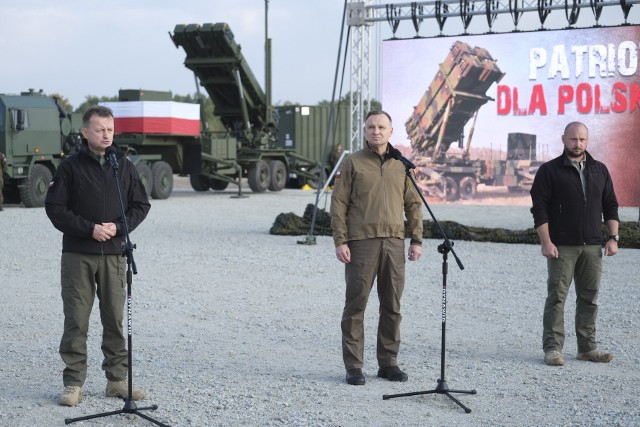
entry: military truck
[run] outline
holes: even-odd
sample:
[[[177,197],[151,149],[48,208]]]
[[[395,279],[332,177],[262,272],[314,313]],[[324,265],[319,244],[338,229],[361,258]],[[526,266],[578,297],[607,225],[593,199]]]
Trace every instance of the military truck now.
[[[66,112],[55,98],[44,95],[42,91],[31,90],[18,94],[0,94],[0,151],[6,155],[8,165],[4,178],[4,195],[7,203],[22,203],[27,207],[39,207],[43,206],[49,184],[57,167],[65,155],[75,151],[81,140],[82,114],[71,114]]]
[[[189,177],[192,188],[197,191],[224,190],[231,184],[237,185],[239,193],[245,177],[252,192],[279,191],[286,187],[316,186],[320,178],[327,132],[342,139],[333,143],[345,144],[349,134],[349,112],[347,108],[340,108],[331,131],[327,129],[329,107],[309,106],[293,106],[275,107],[270,104],[269,83],[265,94],[258,83],[228,25],[224,23],[197,25],[177,25],[170,36],[176,47],[182,47],[186,53],[185,66],[193,72],[197,83],[204,88],[212,100],[214,114],[207,114],[203,105],[197,110],[190,109],[189,113],[173,114],[177,110],[189,110],[189,104],[173,102],[171,92],[136,89],[120,90],[118,102],[101,103],[113,109],[116,122],[115,143],[127,149],[129,156],[136,164],[143,182],[149,183],[149,192],[155,198],[168,198],[173,188],[173,174]],[[324,177],[328,176],[330,170],[324,170]]]
[[[23,203],[25,207],[43,207],[49,184],[56,169],[64,157],[76,151],[81,142],[82,114],[66,112],[56,98],[44,95],[42,91],[31,90],[18,94],[0,94],[0,151],[6,154],[8,166],[5,175],[4,197],[7,203]],[[181,171],[188,170],[189,159],[196,156],[192,155],[189,150],[200,150],[199,141],[193,138],[176,136],[172,138],[165,136],[154,140],[154,145],[144,145],[140,139],[141,135],[124,133],[114,139],[126,149],[129,159],[135,164],[148,193],[154,198],[161,199],[169,197],[173,186],[173,173],[172,166],[168,161],[175,163],[180,158]],[[132,91],[121,91],[121,99],[133,99]],[[151,96],[167,98],[165,94],[146,94]]]
[[[288,124],[300,123],[299,119],[280,121],[280,112],[290,114],[291,110],[282,110],[272,107],[270,100],[270,72],[266,77],[267,93],[263,91],[243,55],[228,24],[224,23],[177,25],[170,36],[176,47],[184,50],[186,54],[184,65],[194,73],[196,79],[207,92],[213,102],[213,118],[202,118],[205,125],[201,137],[202,148],[200,170],[190,173],[191,186],[197,191],[222,190],[232,183],[241,188],[241,179],[246,176],[250,189],[255,192],[280,191],[288,185],[316,184],[320,176],[322,160],[320,156],[313,158],[302,156],[299,148],[293,148],[291,139],[283,136],[296,134],[293,129],[284,128]],[[343,132],[348,138],[348,113],[344,108],[342,116]],[[314,141],[316,155],[324,144],[324,140],[319,138]],[[267,40],[267,71],[270,63],[270,44]],[[298,141],[297,143],[309,146],[309,142]],[[295,114],[303,114],[301,109]]]
[[[327,129],[330,111],[328,106],[286,106],[274,107],[275,125],[277,129],[274,134],[275,140],[252,151],[243,148],[239,140],[230,136],[226,130],[215,132],[209,131],[211,123],[216,123],[220,118],[201,114],[200,105],[172,101],[173,97],[171,92],[136,89],[119,90],[119,102],[100,102],[114,111],[116,133],[114,139],[117,145],[125,150],[130,160],[134,162],[148,193],[155,199],[164,199],[170,197],[173,187],[173,175],[188,176],[195,191],[225,190],[230,183],[240,186],[242,177],[248,177],[249,188],[258,192],[267,190],[278,191],[285,187],[299,188],[306,184],[315,187],[319,178],[327,133],[335,139],[328,139],[332,145],[343,144],[349,133],[348,109],[344,108],[339,109],[339,114],[334,120],[333,130]],[[271,166],[264,176],[257,173],[250,173],[250,168],[258,166],[261,160]],[[272,161],[281,161],[276,175],[271,174]],[[258,179],[269,178],[264,187]],[[325,165],[325,178],[329,173],[330,165]],[[202,170],[209,171],[206,176]]]
[[[166,199],[172,194],[174,174],[189,176],[191,185],[196,191],[225,190],[230,183],[237,185],[240,193],[244,177],[253,192],[279,191],[288,186],[298,188],[306,184],[316,187],[322,174],[329,176],[328,164],[322,172],[325,142],[345,144],[349,137],[349,108],[340,108],[335,116],[332,129],[328,129],[330,107],[310,106],[294,106],[274,107],[270,104],[269,83],[266,95],[255,78],[227,23],[178,25],[170,36],[176,47],[182,47],[186,53],[185,66],[191,70],[210,96],[214,106],[213,115],[206,115],[203,106],[173,102],[171,92],[136,89],[119,90],[119,102],[101,102],[113,110],[116,123],[114,140],[134,163],[149,195],[156,199]],[[39,93],[5,97],[7,105],[0,121],[2,135],[0,150],[6,153],[9,160],[7,192],[16,196],[6,200],[23,201],[26,206],[42,206],[51,177],[62,157],[80,142],[81,116],[67,114],[54,100]],[[30,150],[29,155],[16,158],[15,141],[24,149]]]
[[[478,184],[507,187],[510,192],[522,191],[530,187],[539,164],[536,160],[536,135],[522,133],[508,134],[506,159],[470,159],[471,141],[479,109],[493,99],[485,94],[493,83],[498,83],[504,75],[491,55],[486,49],[472,46],[456,40],[429,86],[405,124],[413,152],[417,181],[425,193],[448,200],[471,199],[475,197]],[[464,127],[473,119],[470,131],[465,142]],[[457,149],[451,147],[455,141]]]
[[[172,92],[137,89],[120,89],[117,102],[100,102],[101,105],[111,108],[113,112],[115,128],[114,142],[126,152],[128,158],[134,163],[147,192],[154,199],[168,199],[173,192],[173,175],[177,174],[185,176],[200,169],[201,134],[199,105],[194,104],[174,102]]]

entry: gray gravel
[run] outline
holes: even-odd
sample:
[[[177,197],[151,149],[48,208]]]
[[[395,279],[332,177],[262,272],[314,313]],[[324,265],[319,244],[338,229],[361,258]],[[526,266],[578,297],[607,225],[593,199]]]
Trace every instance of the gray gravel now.
[[[396,384],[376,378],[375,352],[376,298],[373,293],[366,319],[365,387],[346,386],[340,350],[340,319],[344,294],[343,268],[334,258],[331,238],[318,237],[316,246],[296,244],[302,237],[271,236],[268,231],[279,212],[303,213],[306,205],[315,201],[315,193],[295,190],[231,198],[235,191],[201,194],[179,187],[169,200],[153,201],[149,217],[132,236],[138,273],[133,279],[134,384],[148,391],[146,403],[160,406],[145,414],[173,426],[488,426],[640,426],[639,370],[640,250],[623,249],[618,256],[605,259],[598,332],[602,347],[614,351],[616,359],[604,365],[575,361],[574,302],[566,304],[567,364],[559,369],[542,363],[541,320],[545,289],[546,265],[537,246],[455,241],[455,250],[465,267],[462,271],[449,256],[447,327],[446,378],[450,389],[477,390],[477,395],[455,395],[473,411],[468,415],[444,395],[434,394],[383,400],[382,395],[434,389],[440,376],[442,269],[439,240],[426,240],[423,259],[408,265],[402,328],[403,340],[399,361],[410,377],[407,383]],[[50,224],[43,210],[9,206],[0,215],[0,280],[2,284],[0,347],[0,426],[56,426],[66,419],[123,408],[122,401],[104,397],[105,378],[101,370],[99,313],[94,308],[89,339],[89,374],[83,403],[73,409],[57,406],[63,365],[57,352],[63,321],[59,289],[59,251],[62,236]],[[454,220],[467,225],[520,229],[532,226],[527,205],[504,207],[448,204],[431,206],[439,220]],[[142,418],[118,415],[75,424],[97,426],[135,426],[152,425]],[[638,209],[623,209],[623,220],[637,220]]]

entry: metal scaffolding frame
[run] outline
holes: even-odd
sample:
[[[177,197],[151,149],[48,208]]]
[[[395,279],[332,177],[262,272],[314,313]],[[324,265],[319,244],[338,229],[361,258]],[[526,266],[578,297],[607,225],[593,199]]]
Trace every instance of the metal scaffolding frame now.
[[[394,38],[401,21],[411,21],[418,38],[423,20],[435,20],[441,36],[445,35],[444,26],[448,18],[460,17],[465,34],[474,16],[485,16],[487,27],[485,33],[493,33],[493,26],[498,15],[507,14],[511,15],[513,26],[512,31],[517,31],[523,14],[537,13],[540,24],[540,30],[544,30],[545,21],[553,10],[564,10],[568,28],[573,28],[578,22],[581,9],[591,8],[597,27],[604,7],[618,7],[622,10],[624,21],[617,25],[629,25],[628,20],[629,12],[634,4],[640,4],[640,0],[440,0],[379,4],[372,4],[372,0],[352,1],[348,5],[348,16],[347,25],[351,26],[350,49],[350,84],[351,96],[357,99],[351,99],[351,126],[349,150],[353,152],[361,147],[363,142],[363,128],[364,118],[371,104],[371,35],[374,24],[386,21],[390,26]]]
[[[364,119],[370,107],[371,97],[370,85],[371,79],[371,29],[375,18],[371,14],[372,10],[369,5],[370,0],[351,2],[348,6],[347,17],[347,25],[351,26],[350,69],[350,92],[351,96],[350,103],[351,118],[349,152],[353,152],[361,148],[363,139],[363,127]]]

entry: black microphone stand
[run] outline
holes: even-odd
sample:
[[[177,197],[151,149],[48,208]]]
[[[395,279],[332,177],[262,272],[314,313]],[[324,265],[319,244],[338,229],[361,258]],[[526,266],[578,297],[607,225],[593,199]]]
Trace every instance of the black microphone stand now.
[[[69,424],[78,421],[103,417],[120,414],[130,414],[137,415],[156,425],[164,427],[170,427],[140,412],[146,410],[157,410],[158,406],[154,405],[138,408],[132,396],[133,392],[132,355],[132,274],[137,274],[137,270],[133,256],[133,251],[137,246],[131,243],[119,181],[117,159],[116,161],[115,156],[111,162],[113,171],[114,181],[117,189],[120,206],[121,215],[125,238],[125,244],[122,250],[122,256],[126,256],[127,260],[127,271],[126,275],[127,285],[127,314],[128,336],[128,396],[125,400],[124,407],[120,410],[113,411],[75,418],[69,418],[65,419],[65,424]]]
[[[438,229],[444,238],[444,242],[438,246],[438,252],[442,254],[442,274],[443,278],[442,287],[442,320],[441,343],[441,359],[440,357],[441,369],[440,378],[435,389],[430,390],[389,395],[383,395],[383,400],[400,397],[428,394],[444,394],[465,410],[466,413],[470,413],[471,409],[466,406],[454,397],[451,393],[476,394],[476,390],[453,390],[449,388],[445,378],[445,359],[446,337],[446,307],[447,303],[446,292],[448,265],[447,259],[449,251],[452,253],[460,269],[464,269],[463,265],[453,249],[453,243],[447,237],[444,231],[438,222],[411,174],[411,166],[414,166],[409,162],[404,162],[407,177],[409,178]]]

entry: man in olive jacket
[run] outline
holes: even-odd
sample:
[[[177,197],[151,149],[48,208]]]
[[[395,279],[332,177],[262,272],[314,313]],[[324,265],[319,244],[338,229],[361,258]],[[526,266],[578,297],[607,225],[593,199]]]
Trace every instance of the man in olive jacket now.
[[[60,405],[75,406],[82,400],[82,389],[87,373],[87,338],[90,315],[96,293],[99,299],[100,314],[103,327],[102,348],[104,359],[102,366],[108,381],[105,394],[110,397],[128,398],[128,355],[123,332],[124,305],[126,298],[125,276],[126,260],[122,255],[125,242],[124,227],[125,221],[129,231],[133,231],[145,218],[151,206],[135,167],[121,152],[117,152],[118,173],[125,214],[121,217],[120,203],[112,167],[104,151],[113,144],[114,120],[111,110],[100,105],[89,108],[84,114],[82,131],[84,138],[80,151],[67,158],[60,164],[50,185],[45,202],[46,213],[54,226],[62,232],[61,284],[64,315],[64,329],[59,351],[65,365],[63,372],[64,389],[59,399]],[[132,396],[135,401],[144,398],[144,392],[134,387]]]
[[[364,313],[373,283],[377,276],[377,290],[380,304],[377,345],[378,376],[393,381],[405,381],[409,378],[397,365],[397,356],[400,344],[400,301],[404,287],[405,271],[405,230],[404,215],[406,215],[411,240],[408,252],[408,260],[417,261],[422,255],[422,204],[419,196],[408,178],[403,163],[389,157],[389,139],[393,131],[391,117],[384,111],[374,111],[367,115],[365,127],[366,146],[346,159],[336,180],[332,195],[331,212],[331,223],[337,259],[345,265],[346,292],[345,305],[341,322],[343,358],[346,370],[346,382],[352,385],[365,385],[365,378],[362,372],[364,344]]]

